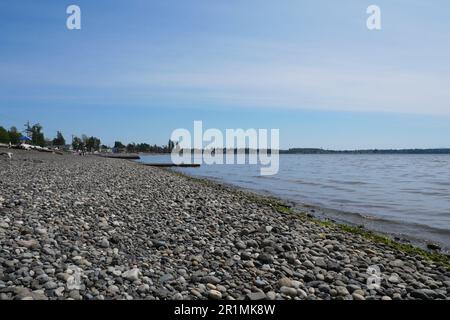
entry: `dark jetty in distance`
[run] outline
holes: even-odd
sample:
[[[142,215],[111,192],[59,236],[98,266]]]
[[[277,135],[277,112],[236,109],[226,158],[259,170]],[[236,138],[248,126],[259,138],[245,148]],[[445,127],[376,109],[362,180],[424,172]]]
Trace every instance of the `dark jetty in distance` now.
[[[98,156],[108,158],[122,159],[135,160],[139,160],[140,158],[141,157],[137,154],[123,153],[100,153],[102,154],[98,154]]]

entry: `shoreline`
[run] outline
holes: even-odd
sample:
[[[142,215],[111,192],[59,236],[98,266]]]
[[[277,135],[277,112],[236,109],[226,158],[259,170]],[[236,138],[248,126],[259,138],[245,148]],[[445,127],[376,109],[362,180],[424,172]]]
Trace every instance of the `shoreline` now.
[[[322,203],[315,201],[313,197],[303,197],[287,193],[283,195],[281,187],[270,189],[270,184],[258,185],[252,177],[246,175],[242,178],[236,177],[236,172],[232,172],[234,179],[224,175],[224,169],[217,174],[213,173],[214,168],[207,170],[201,170],[197,173],[195,170],[179,171],[187,175],[201,179],[207,179],[220,184],[225,184],[246,191],[264,196],[274,197],[287,202],[293,207],[301,212],[308,212],[321,219],[353,226],[360,226],[368,230],[388,235],[397,241],[411,243],[425,250],[438,250],[446,255],[450,254],[450,230],[444,228],[435,224],[428,225],[426,222],[409,221],[406,217],[392,215],[389,211],[386,216],[382,210],[369,210],[375,203],[362,203],[365,201],[359,201],[360,211],[349,209],[334,207],[328,207],[322,200]],[[424,217],[428,214],[425,208],[422,212]],[[343,199],[353,201],[352,197]],[[290,185],[291,190],[295,187]]]
[[[317,222],[318,223],[348,230],[348,232],[365,233],[370,237],[383,238],[396,247],[406,246],[410,247],[407,251],[421,251],[424,256],[436,255],[441,256],[438,260],[446,260],[450,269],[450,258],[448,248],[443,249],[431,249],[426,246],[429,244],[434,246],[434,243],[429,242],[425,239],[419,238],[415,239],[405,234],[400,235],[393,232],[385,232],[368,228],[362,225],[346,221],[330,214],[333,211],[339,214],[354,214],[354,213],[325,208],[315,205],[303,203],[298,203],[289,199],[285,199],[269,193],[242,187],[225,182],[219,179],[190,175],[179,171],[175,171],[168,168],[165,170],[202,183],[208,183],[219,186],[230,192],[237,192],[246,194],[254,200],[264,203],[268,203],[279,207],[279,212],[283,214],[287,213]],[[400,223],[396,221],[386,221],[389,223]]]
[[[297,214],[302,214],[311,215],[315,218],[321,221],[361,228],[367,231],[390,237],[393,241],[405,244],[410,244],[416,246],[425,251],[430,252],[436,251],[436,249],[430,249],[428,246],[434,247],[439,246],[438,252],[443,254],[449,256],[450,252],[450,246],[437,240],[436,241],[426,238],[417,236],[413,238],[412,233],[401,233],[392,226],[407,228],[417,228],[416,230],[425,228],[429,228],[434,231],[438,230],[424,225],[407,224],[394,220],[386,220],[374,217],[368,218],[359,213],[345,211],[329,208],[314,204],[295,201],[291,199],[280,197],[267,191],[265,191],[243,187],[226,182],[218,178],[197,176],[188,174],[181,171],[172,171],[188,177],[200,180],[204,180],[234,189],[256,195],[263,198],[266,197],[284,203]]]
[[[362,300],[377,299],[446,299],[450,297],[450,277],[448,257],[389,240],[385,237],[356,228],[319,220],[307,215],[300,215],[279,199],[266,197],[169,170],[149,167],[131,161],[90,156],[53,155],[30,152],[17,152],[12,160],[0,158],[0,299],[196,299],[258,300],[263,299],[313,300],[330,299]],[[366,271],[373,266],[380,266],[380,288],[367,288],[367,281],[371,275]],[[73,285],[73,275],[80,274],[80,282]]]

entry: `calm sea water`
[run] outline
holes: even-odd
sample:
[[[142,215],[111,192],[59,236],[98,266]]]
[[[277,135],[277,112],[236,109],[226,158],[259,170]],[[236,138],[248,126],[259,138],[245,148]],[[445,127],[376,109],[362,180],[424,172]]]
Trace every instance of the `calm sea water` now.
[[[176,169],[188,174],[219,180],[226,183],[283,198],[290,201],[300,208],[311,210],[316,214],[330,217],[338,221],[364,225],[370,229],[391,233],[418,242],[436,242],[448,250],[450,246],[450,155],[280,155],[280,170],[276,176],[260,176],[258,165],[203,165],[199,168],[190,168]],[[170,156],[143,156],[141,161],[150,163],[161,162],[170,162]],[[312,209],[304,204],[318,207]]]

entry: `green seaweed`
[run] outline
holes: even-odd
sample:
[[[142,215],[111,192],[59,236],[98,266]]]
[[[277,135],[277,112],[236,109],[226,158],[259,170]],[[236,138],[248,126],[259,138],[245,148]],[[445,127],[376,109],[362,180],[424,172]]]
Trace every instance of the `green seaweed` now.
[[[428,251],[413,245],[401,243],[394,240],[388,236],[369,231],[359,226],[354,226],[336,223],[328,220],[322,220],[295,210],[274,199],[264,199],[260,202],[265,203],[270,203],[276,211],[282,214],[289,214],[301,219],[306,219],[323,227],[336,230],[337,229],[347,233],[358,235],[372,242],[382,244],[412,256],[418,256],[430,261],[442,264],[446,268],[450,270],[450,259],[447,255],[434,251]],[[251,198],[254,198],[253,194]]]
[[[436,251],[428,251],[415,246],[410,244],[401,243],[396,241],[385,235],[380,234],[370,231],[356,227],[342,224],[336,224],[336,227],[346,232],[359,235],[369,240],[379,243],[383,244],[412,256],[419,256],[426,259],[430,261],[441,263],[443,265],[448,269],[450,269],[450,261],[449,257],[444,254],[440,253]]]
[[[450,270],[450,259],[447,255],[434,251],[428,251],[413,245],[398,242],[392,239],[388,236],[364,229],[359,226],[354,226],[332,222],[328,220],[321,220],[316,218],[310,217],[309,220],[322,226],[327,228],[340,230],[349,233],[361,236],[366,239],[375,243],[382,244],[412,256],[418,256],[424,258],[429,261],[440,263],[445,267]],[[277,211],[284,214],[301,215],[302,218],[309,217],[304,214],[297,212],[290,208],[280,205],[276,206]]]

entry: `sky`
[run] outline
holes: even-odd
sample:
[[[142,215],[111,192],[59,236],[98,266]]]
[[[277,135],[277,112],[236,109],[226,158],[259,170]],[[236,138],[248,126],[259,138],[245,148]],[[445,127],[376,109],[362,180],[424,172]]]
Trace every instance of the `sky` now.
[[[340,1],[318,0],[170,0],[86,1],[17,0],[0,2],[0,126],[22,128],[26,121],[41,123],[47,136],[53,137],[59,129],[66,136],[86,134],[100,137],[104,143],[111,144],[115,141],[165,144],[174,129],[181,128],[193,130],[193,120],[202,120],[204,128],[251,128],[280,129],[280,147],[317,147],[337,149],[450,147],[450,2],[446,0],[423,1],[415,0],[346,0]],[[381,8],[381,30],[371,31],[366,28],[367,7],[374,4]],[[81,8],[81,30],[68,30],[66,8],[73,3]]]

